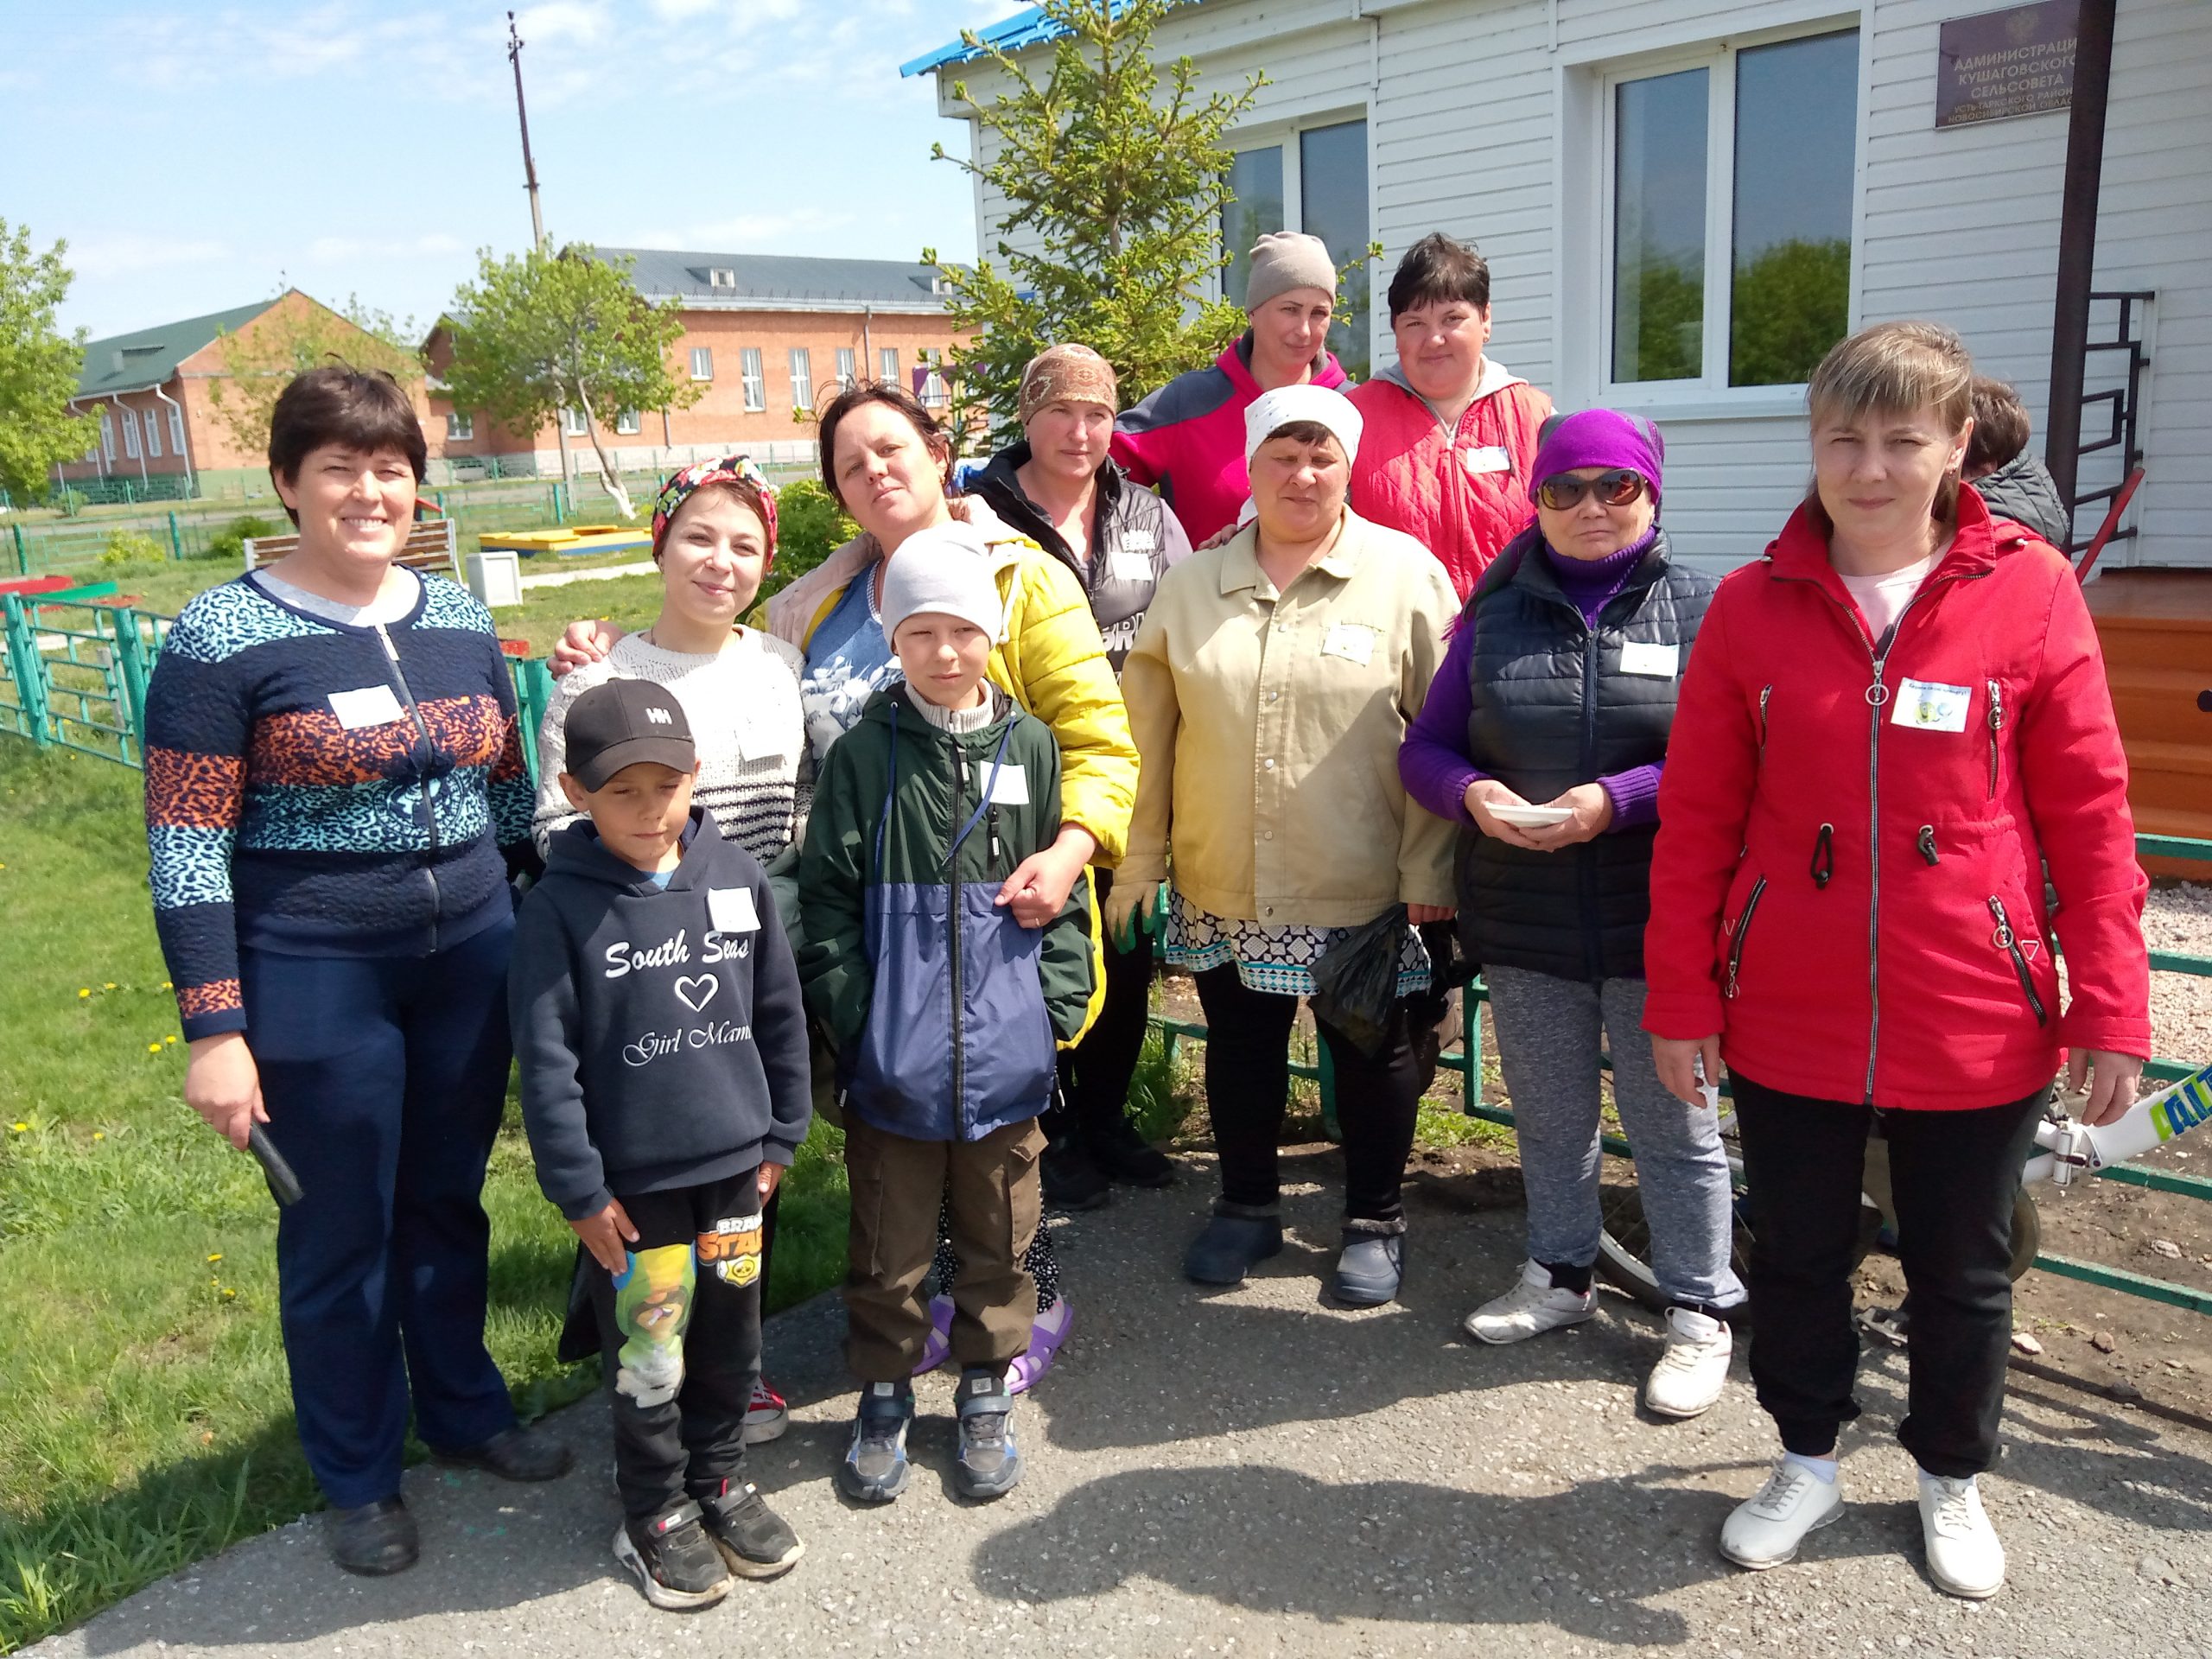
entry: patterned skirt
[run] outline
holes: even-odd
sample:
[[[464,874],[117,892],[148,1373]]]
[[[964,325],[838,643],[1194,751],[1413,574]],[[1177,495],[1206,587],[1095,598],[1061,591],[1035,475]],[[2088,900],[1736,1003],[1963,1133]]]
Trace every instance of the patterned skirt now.
[[[1249,990],[1306,997],[1314,993],[1311,966],[1350,929],[1301,925],[1271,926],[1255,921],[1219,917],[1197,906],[1179,891],[1173,891],[1163,944],[1166,962],[1197,973],[1235,963],[1240,982]],[[1416,929],[1408,927],[1399,964],[1397,995],[1403,997],[1427,990],[1432,982],[1432,963]]]

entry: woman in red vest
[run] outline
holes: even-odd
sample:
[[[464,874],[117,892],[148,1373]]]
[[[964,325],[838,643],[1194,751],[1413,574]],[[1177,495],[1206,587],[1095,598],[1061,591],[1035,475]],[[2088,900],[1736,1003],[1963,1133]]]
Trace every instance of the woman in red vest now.
[[[1687,1101],[1728,1065],[1751,1206],[1751,1378],[1783,1444],[1772,1476],[1723,1526],[1722,1554],[1755,1570],[1790,1560],[1806,1534],[1839,1514],[1838,1431],[1856,1414],[1851,1278],[1866,1139],[1878,1128],[1887,1141],[1911,1314],[1909,1408],[1897,1434],[1919,1466],[1919,1503],[1931,1578],[1950,1594],[1981,1599],[2001,1587],[2005,1562],[1975,1482],[1995,1459],[2011,1327],[2010,1221],[2023,1165],[2065,1048],[2093,1124],[2126,1109],[2149,1047],[2147,962],[2123,755],[2096,638],[2076,580],[2062,555],[2018,525],[1995,522],[1960,474],[1972,430],[1972,362],[1955,334],[1928,322],[1889,322],[1832,350],[1808,385],[1815,486],[1759,562],[1728,576],[1706,613],[1681,692],[1659,802],[1644,1020],[1662,1082]],[[2050,937],[2055,925],[2069,969],[2063,1004]]]

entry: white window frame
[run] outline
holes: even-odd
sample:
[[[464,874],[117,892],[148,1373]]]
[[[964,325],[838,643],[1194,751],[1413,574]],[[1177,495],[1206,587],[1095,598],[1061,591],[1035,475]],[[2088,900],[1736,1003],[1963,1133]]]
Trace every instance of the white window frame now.
[[[641,423],[639,414],[634,410],[619,410],[616,416],[613,430],[617,435],[638,435],[641,430]]]
[[[741,347],[741,376],[743,409],[748,412],[764,412],[766,408],[764,360],[762,347]]]
[[[133,460],[140,459],[142,452],[137,411],[127,404],[118,404],[125,457]]]
[[[564,435],[570,437],[583,437],[588,435],[588,426],[581,410],[564,407],[560,413],[561,428]]]
[[[1336,106],[1236,128],[1224,137],[1223,145],[1234,153],[1278,147],[1282,154],[1283,231],[1303,232],[1302,133],[1358,120],[1367,124],[1366,153],[1370,238],[1376,240],[1382,215],[1376,157],[1376,128],[1373,108],[1365,103]],[[1380,365],[1391,354],[1386,296],[1391,267],[1382,261],[1370,266],[1370,362]],[[1213,297],[1241,302],[1242,295],[1230,295],[1224,289],[1230,268],[1224,266],[1216,271],[1211,285]]]
[[[878,347],[878,378],[882,381],[894,385],[900,384],[900,372],[899,349],[894,346]]]
[[[116,459],[116,438],[110,405],[102,403],[97,408],[99,431],[99,453],[103,464],[111,466]]]
[[[155,411],[149,409],[143,412],[144,439],[149,460],[164,458],[159,423]]]
[[[186,455],[187,438],[183,415],[181,407],[172,405],[168,408],[168,421],[173,453],[181,459]]]
[[[1570,197],[1555,243],[1554,315],[1560,321],[1560,383],[1568,404],[1598,405],[1679,419],[1765,418],[1803,414],[1804,384],[1732,387],[1727,384],[1732,282],[1735,60],[1743,51],[1855,29],[1859,41],[1847,333],[1860,326],[1871,70],[1872,7],[1838,11],[1831,0],[1811,0],[1766,27],[1717,38],[1707,34],[1630,57],[1618,54],[1636,36],[1615,37],[1587,47],[1588,61],[1560,65],[1561,161]],[[1699,68],[1708,71],[1702,375],[1693,380],[1622,382],[1612,379],[1617,89],[1621,84]]]
[[[788,364],[793,410],[797,412],[809,412],[815,407],[810,348],[805,346],[788,347]]]
[[[690,350],[690,378],[695,382],[711,382],[714,378],[713,352],[711,346],[694,346]]]
[[[474,440],[473,412],[454,410],[448,412],[446,437],[448,442],[467,442]]]
[[[736,273],[734,268],[709,267],[709,276],[710,289],[735,289],[737,285]]]

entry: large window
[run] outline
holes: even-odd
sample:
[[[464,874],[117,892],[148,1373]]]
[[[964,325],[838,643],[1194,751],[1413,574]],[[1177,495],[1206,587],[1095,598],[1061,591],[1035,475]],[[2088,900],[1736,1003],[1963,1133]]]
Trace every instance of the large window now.
[[[898,384],[899,379],[899,359],[898,348],[894,346],[879,347],[879,378],[887,383]]]
[[[745,347],[741,350],[741,365],[743,405],[747,411],[759,412],[766,410],[765,369],[760,347]]]
[[[106,463],[111,465],[115,458],[115,440],[112,422],[109,407],[105,404],[98,407],[99,448],[102,458]]]
[[[617,413],[614,428],[617,435],[638,435],[641,430],[640,416],[636,410],[621,410]]]
[[[453,411],[447,416],[447,442],[467,442],[474,440],[474,422],[473,412]]]
[[[187,442],[184,419],[180,407],[172,404],[168,410],[168,418],[173,453],[181,458],[186,454]]]
[[[163,454],[160,423],[156,413],[151,409],[144,411],[144,434],[148,456],[152,459],[161,459]]]
[[[692,380],[700,382],[711,381],[714,376],[712,348],[706,346],[693,346],[690,352],[690,374]]]
[[[857,384],[855,350],[851,347],[840,347],[836,349],[837,390],[841,393]]]
[[[1319,237],[1339,267],[1359,262],[1344,278],[1327,345],[1354,378],[1366,378],[1370,370],[1371,277],[1364,256],[1370,239],[1367,123],[1363,118],[1306,128],[1281,141],[1236,151],[1228,178],[1233,198],[1224,208],[1222,223],[1223,245],[1232,261],[1222,276],[1224,296],[1242,303],[1249,273],[1249,250],[1262,234],[1291,228]]]
[[[141,447],[137,412],[129,405],[119,406],[120,421],[123,435],[125,455],[130,459],[138,459],[141,455]]]
[[[588,426],[582,411],[573,409],[563,409],[561,412],[561,423],[563,433],[570,437],[582,437],[588,435]]]
[[[1847,332],[1859,35],[1847,30],[1719,52],[1664,72],[1621,76],[1611,81],[1608,124],[1611,199],[1608,378],[1616,385],[1666,383],[1701,389],[1802,385],[1824,353]]]
[[[813,406],[813,396],[810,348],[796,347],[789,350],[789,363],[792,406],[795,411],[810,411]]]

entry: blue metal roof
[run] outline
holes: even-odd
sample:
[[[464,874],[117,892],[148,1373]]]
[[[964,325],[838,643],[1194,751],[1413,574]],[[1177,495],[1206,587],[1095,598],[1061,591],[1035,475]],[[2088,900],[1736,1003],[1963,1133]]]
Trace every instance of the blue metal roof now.
[[[1030,6],[998,22],[974,31],[983,46],[1010,53],[1056,38],[1065,31],[1044,15],[1041,6]],[[983,54],[958,39],[946,46],[901,65],[901,78],[910,78],[948,65],[968,61]]]

